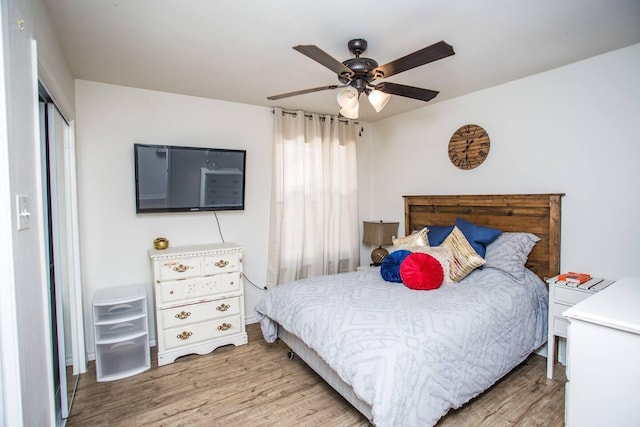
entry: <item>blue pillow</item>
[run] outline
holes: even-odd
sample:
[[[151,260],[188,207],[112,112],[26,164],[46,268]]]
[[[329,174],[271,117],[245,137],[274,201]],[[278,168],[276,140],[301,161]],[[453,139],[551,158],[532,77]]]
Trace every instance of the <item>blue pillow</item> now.
[[[380,270],[382,278],[386,281],[392,282],[403,283],[400,275],[400,266],[405,257],[412,253],[407,250],[398,250],[393,252],[386,256],[381,264]]]
[[[429,230],[427,236],[430,246],[440,246],[453,229],[453,225],[449,226],[427,226],[428,230]]]
[[[455,222],[455,226],[457,226],[476,252],[484,259],[486,252],[486,246],[499,237],[502,233],[502,231],[494,228],[480,226],[458,217]]]

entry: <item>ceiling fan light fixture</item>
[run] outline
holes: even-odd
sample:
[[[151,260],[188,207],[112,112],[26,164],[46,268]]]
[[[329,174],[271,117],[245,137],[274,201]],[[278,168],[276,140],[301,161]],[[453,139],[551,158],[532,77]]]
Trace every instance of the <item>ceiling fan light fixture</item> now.
[[[359,113],[359,105],[357,101],[356,100],[355,106],[354,106],[350,108],[346,108],[344,107],[340,109],[340,114],[345,117],[349,119],[358,119]]]
[[[386,105],[389,101],[392,95],[390,95],[378,90],[374,90],[368,95],[369,103],[374,107],[375,111],[379,113]]]
[[[443,41],[438,42],[380,66],[374,59],[361,56],[367,50],[367,42],[363,39],[352,39],[347,46],[354,57],[343,61],[339,61],[315,45],[297,45],[292,48],[335,73],[341,85],[331,85],[295,91],[267,97],[271,101],[293,96],[301,95],[325,90],[341,88],[337,95],[337,99],[344,117],[358,118],[358,101],[360,94],[365,93],[376,112],[380,112],[386,105],[390,98],[390,94],[427,102],[434,98],[439,92],[433,90],[387,82],[372,84],[373,80],[386,78],[447,57],[455,54],[452,46]]]
[[[359,92],[355,88],[351,87],[347,87],[337,93],[337,101],[340,106],[344,109],[352,109],[355,107],[357,112]]]

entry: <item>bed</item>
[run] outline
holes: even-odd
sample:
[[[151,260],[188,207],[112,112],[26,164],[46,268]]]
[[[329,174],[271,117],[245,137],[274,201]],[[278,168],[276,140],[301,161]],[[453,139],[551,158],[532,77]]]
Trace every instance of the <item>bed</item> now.
[[[416,291],[400,284],[385,281],[378,270],[368,270],[306,279],[270,289],[256,307],[265,341],[272,342],[279,338],[372,423],[379,426],[416,425],[434,425],[449,409],[459,407],[488,388],[522,362],[546,341],[547,293],[543,279],[559,274],[560,232],[560,202],[562,194],[404,196],[406,236],[425,227],[449,226],[461,218],[465,221],[503,231],[493,246],[487,244],[486,263],[458,282],[444,284],[436,290]],[[538,239],[516,256],[503,250],[512,246],[497,242],[520,241],[533,235]]]

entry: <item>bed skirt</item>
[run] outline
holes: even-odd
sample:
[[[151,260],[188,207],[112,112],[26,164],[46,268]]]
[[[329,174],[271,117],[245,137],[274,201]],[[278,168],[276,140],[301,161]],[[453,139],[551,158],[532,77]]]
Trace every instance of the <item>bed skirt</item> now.
[[[333,388],[370,421],[373,425],[372,411],[371,406],[358,397],[354,392],[351,386],[342,380],[317,353],[302,342],[299,338],[288,331],[280,325],[278,325],[278,337],[298,356]]]

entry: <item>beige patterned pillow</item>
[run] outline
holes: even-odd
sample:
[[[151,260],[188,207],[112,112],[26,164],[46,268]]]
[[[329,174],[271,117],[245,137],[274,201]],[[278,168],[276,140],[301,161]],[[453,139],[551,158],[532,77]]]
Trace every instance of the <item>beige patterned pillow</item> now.
[[[451,259],[449,275],[451,281],[457,282],[461,280],[474,270],[486,262],[472,247],[458,227],[454,227],[452,231],[440,246],[448,248],[451,252]]]
[[[399,238],[393,236],[392,239],[394,250],[405,249],[410,247],[425,246],[429,246],[428,239],[427,240],[428,229],[425,227],[420,230],[413,233],[407,236]]]
[[[451,253],[449,248],[441,246],[436,247],[424,246],[417,246],[415,247],[411,247],[406,249],[412,252],[418,252],[428,254],[434,257],[438,261],[439,261],[443,269],[444,275],[444,283],[451,283],[450,274]]]

